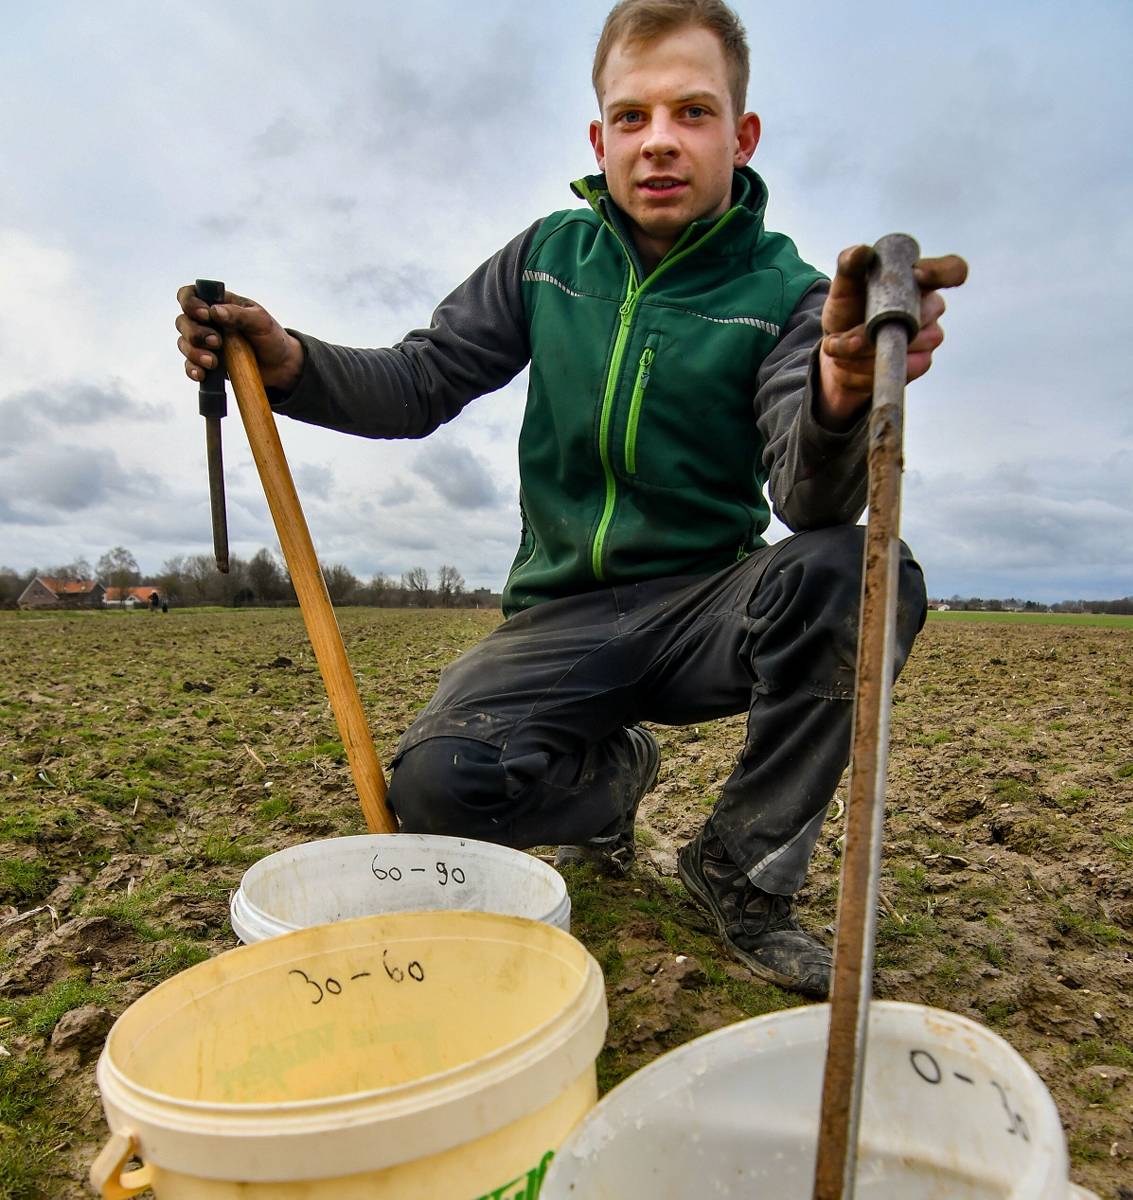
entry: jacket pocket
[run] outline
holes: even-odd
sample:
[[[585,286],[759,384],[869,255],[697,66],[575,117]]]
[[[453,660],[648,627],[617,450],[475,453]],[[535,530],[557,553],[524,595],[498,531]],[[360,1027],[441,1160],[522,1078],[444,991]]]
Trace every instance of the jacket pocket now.
[[[624,448],[624,460],[626,473],[633,476],[637,469],[636,451],[637,433],[641,410],[652,372],[658,344],[660,339],[657,333],[648,336],[639,359],[630,401]]]

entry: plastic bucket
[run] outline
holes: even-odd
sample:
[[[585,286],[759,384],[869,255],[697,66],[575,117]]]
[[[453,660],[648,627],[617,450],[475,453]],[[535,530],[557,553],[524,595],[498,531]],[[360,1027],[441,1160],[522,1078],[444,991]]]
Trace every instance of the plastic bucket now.
[[[230,902],[230,924],[245,944],[316,925],[381,913],[450,909],[490,912],[540,920],[570,931],[570,900],[562,876],[549,865],[527,853],[484,842],[452,837],[410,834],[348,836],[301,844],[270,855],[248,868]]]
[[[114,1024],[98,1064],[97,1079],[112,1137],[90,1173],[103,1198],[134,1196],[149,1185],[160,1200],[314,1200],[386,1200],[408,1196],[457,1199],[534,1196],[551,1154],[596,1099],[595,1059],[605,1037],[606,1005],[601,971],[578,941],[546,923],[482,913],[438,912],[384,915],[326,925],[242,947],[184,971],[136,1001]],[[144,1163],[138,1171],[125,1169],[131,1153]]]
[[[563,1145],[546,1178],[540,1200],[682,1200],[693,1195],[749,1200],[807,1200],[811,1197],[829,1008],[820,1004],[752,1019],[706,1035],[660,1058],[611,1091]],[[1070,1186],[1064,1135],[1053,1101],[1036,1073],[1003,1039],[960,1015],[911,1004],[878,1002],[872,1008],[863,1096],[856,1196],[875,1200],[1057,1200],[1090,1195]]]

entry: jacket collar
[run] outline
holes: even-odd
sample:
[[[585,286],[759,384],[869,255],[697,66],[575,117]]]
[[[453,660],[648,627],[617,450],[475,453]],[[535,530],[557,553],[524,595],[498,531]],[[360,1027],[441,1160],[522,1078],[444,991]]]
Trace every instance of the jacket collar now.
[[[732,217],[725,230],[726,236],[711,239],[714,252],[726,253],[736,237],[762,233],[768,190],[762,178],[748,166],[734,170],[732,193]],[[628,230],[628,220],[610,195],[604,173],[582,177],[571,184],[572,191],[580,198],[586,201],[602,220],[624,241]],[[712,227],[719,218],[702,218],[692,223],[693,240]]]

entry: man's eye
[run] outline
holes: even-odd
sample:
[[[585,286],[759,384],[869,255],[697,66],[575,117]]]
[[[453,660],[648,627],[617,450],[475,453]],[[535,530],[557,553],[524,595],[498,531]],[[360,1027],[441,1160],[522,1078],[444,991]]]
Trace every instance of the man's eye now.
[[[690,118],[697,119],[707,115],[707,109],[698,105],[693,105],[686,108],[686,113]]]
[[[618,119],[621,123],[628,124],[638,124],[642,119],[642,114],[637,111],[630,111],[620,114]]]

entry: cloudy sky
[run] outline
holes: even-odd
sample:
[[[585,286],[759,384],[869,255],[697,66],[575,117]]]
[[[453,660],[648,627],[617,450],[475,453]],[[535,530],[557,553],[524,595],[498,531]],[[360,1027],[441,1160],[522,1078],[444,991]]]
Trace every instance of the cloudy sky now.
[[[568,180],[594,169],[586,131],[595,110],[588,69],[607,0],[458,0],[193,3],[116,0],[104,5],[61,1],[5,7],[0,79],[0,563],[23,570],[128,546],[148,573],[170,555],[211,549],[202,425],[174,343],[176,286],[207,275],[259,300],[286,324],[345,344],[382,346],[427,321],[434,305],[476,265],[539,215],[572,204]],[[931,374],[908,394],[903,532],[925,566],[931,594],[1015,595],[1043,600],[1133,594],[1133,378],[1130,367],[1133,255],[1133,6],[1126,0],[958,2],[942,5],[738,2],[752,42],[751,106],[765,131],[754,164],[770,185],[769,227],[790,233],[805,257],[829,272],[840,247],[897,229],[915,233],[926,253],[961,252],[971,261],[970,284],[948,298],[947,341]],[[283,438],[320,556],[366,575],[454,563],[471,584],[500,588],[519,536],[515,450],[526,382],[522,376],[425,441],[375,443],[281,421]],[[244,555],[276,540],[238,417],[224,422],[232,549]]]

